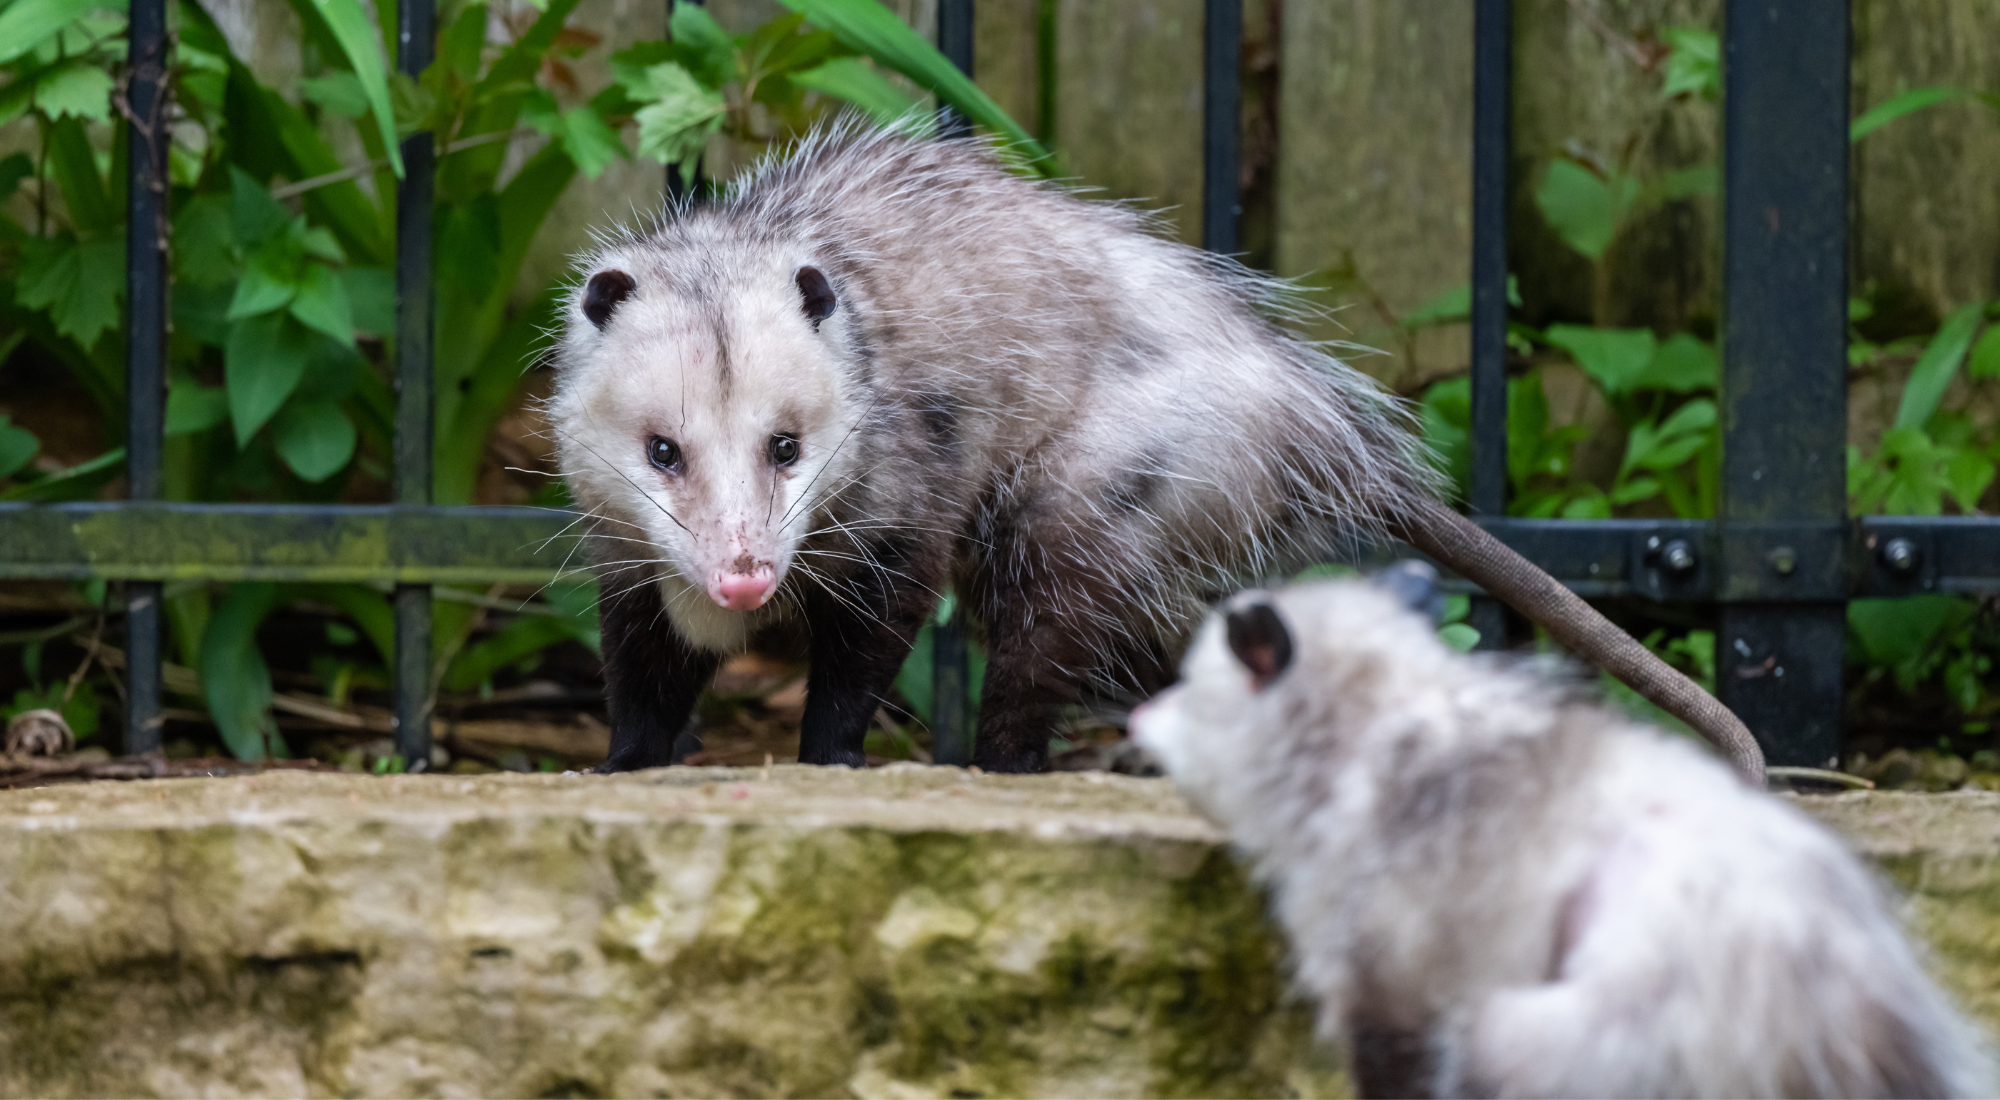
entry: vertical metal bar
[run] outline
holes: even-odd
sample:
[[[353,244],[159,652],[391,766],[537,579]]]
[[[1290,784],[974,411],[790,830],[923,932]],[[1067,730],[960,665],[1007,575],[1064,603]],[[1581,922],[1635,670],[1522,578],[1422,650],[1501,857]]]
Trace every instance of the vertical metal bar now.
[[[130,498],[136,502],[161,499],[167,308],[168,195],[167,184],[169,94],[166,85],[168,39],[164,0],[133,0],[129,7],[127,232],[127,469]],[[161,746],[161,585],[157,582],[126,583],[127,687],[126,752],[136,754],[158,752]]]
[[[1240,182],[1240,138],[1241,114],[1240,60],[1243,29],[1242,0],[1205,0],[1203,47],[1203,160],[1202,241],[1204,249],[1227,256],[1238,252],[1241,205]]]
[[[937,42],[939,49],[952,64],[969,77],[974,74],[974,0],[938,0],[937,25]],[[958,113],[946,109],[941,120],[941,136],[948,139],[971,136],[971,122]]]
[[[432,500],[432,450],[434,433],[432,239],[434,155],[432,134],[420,132],[401,142],[406,174],[397,188],[397,392],[394,487],[398,504],[427,506]],[[431,586],[414,584],[395,587],[397,750],[410,772],[428,769],[431,745]],[[435,0],[405,0],[398,6],[398,66],[403,73],[417,78],[433,58]]]
[[[1732,524],[1845,520],[1845,359],[1849,18],[1846,0],[1728,0],[1725,9],[1724,189],[1725,279],[1721,421],[1723,433],[1720,509],[1725,543]],[[1757,735],[1771,763],[1828,766],[1839,754],[1845,607],[1840,601],[1725,604],[1718,641],[1718,694]],[[1774,559],[1757,567],[1809,573],[1821,563],[1780,564]]]
[[[683,179],[679,165],[668,165],[665,170],[666,188],[670,200],[677,204],[686,200],[697,192],[701,186],[701,173],[698,161],[690,179]],[[668,39],[672,39],[671,18],[672,12],[678,3],[687,3],[696,6],[704,6],[706,0],[668,0],[667,5],[669,16]]]
[[[954,601],[950,616],[933,626],[932,677],[932,756],[936,764],[964,766],[973,762],[975,738],[970,704],[970,673],[966,610],[962,601]],[[938,45],[941,52],[968,77],[973,74],[974,17],[973,0],[938,0]],[[970,136],[970,122],[956,112],[946,110],[940,120],[941,136],[948,138]]]
[[[1507,287],[1509,268],[1507,225],[1511,116],[1512,0],[1477,0],[1475,11],[1472,232],[1471,373],[1472,454],[1470,504],[1475,515],[1505,515],[1507,482]],[[1481,634],[1481,648],[1499,648],[1504,642],[1505,615],[1500,602],[1487,596],[1474,599],[1470,622]]]

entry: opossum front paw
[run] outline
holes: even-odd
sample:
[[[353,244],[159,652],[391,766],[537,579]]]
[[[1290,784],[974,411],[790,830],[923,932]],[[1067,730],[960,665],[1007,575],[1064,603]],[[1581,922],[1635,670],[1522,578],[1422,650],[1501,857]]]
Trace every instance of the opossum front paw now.
[[[1032,774],[1047,771],[1048,755],[1046,750],[990,751],[982,746],[975,751],[973,764],[985,772],[1003,774]]]
[[[819,748],[802,746],[799,759],[800,763],[807,764],[866,768],[866,761],[864,753],[857,749]]]

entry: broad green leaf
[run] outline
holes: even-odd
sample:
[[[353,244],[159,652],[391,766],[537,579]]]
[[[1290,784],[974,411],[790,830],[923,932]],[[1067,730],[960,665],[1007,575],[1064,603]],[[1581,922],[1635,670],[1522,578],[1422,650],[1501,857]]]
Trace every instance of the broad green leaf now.
[[[1462,653],[1469,653],[1476,649],[1481,639],[1480,631],[1466,623],[1450,623],[1438,627],[1438,636],[1445,644]]]
[[[1614,489],[1610,496],[1611,502],[1616,505],[1628,505],[1652,498],[1660,493],[1661,485],[1657,479],[1646,477],[1637,477]]]
[[[173,220],[171,253],[178,284],[210,287],[228,282],[236,273],[231,199],[219,194],[199,194],[183,204]],[[177,295],[183,287],[176,286]]]
[[[911,114],[920,105],[859,57],[842,57],[829,60],[813,68],[789,74],[789,78],[793,84],[847,101],[863,109],[880,123],[893,123]]]
[[[207,707],[226,745],[240,760],[264,759],[277,731],[269,709],[273,694],[270,671],[257,645],[256,630],[276,604],[276,587],[263,581],[232,584],[211,617],[202,642],[201,674]]]
[[[271,312],[232,323],[225,351],[225,381],[237,445],[242,448],[282,405],[298,385],[313,347],[312,333],[286,312]]]
[[[0,493],[0,502],[30,501],[43,502],[58,502],[90,499],[122,469],[125,461],[125,448],[119,447],[79,464],[29,483],[17,485]]]
[[[1568,352],[1580,367],[1596,381],[1608,395],[1620,396],[1634,389],[1655,357],[1658,345],[1656,338],[1649,329],[1611,329],[1563,324],[1550,325],[1544,335],[1547,342]]]
[[[1643,201],[1648,204],[1678,201],[1695,198],[1716,196],[1720,190],[1720,173],[1718,167],[1711,163],[1665,172],[1643,190]]]
[[[355,425],[338,405],[327,402],[295,402],[288,404],[272,421],[273,442],[279,454],[294,473],[307,482],[319,482],[339,472],[353,456],[357,438]]]
[[[1962,89],[1946,86],[1917,88],[1900,94],[1873,107],[1850,123],[1850,142],[1857,142],[1870,133],[1892,121],[1922,109],[1964,97],[1967,93]]]
[[[1053,160],[1026,130],[1008,116],[989,96],[945,57],[936,46],[876,0],[780,0],[793,11],[803,13],[812,25],[833,32],[842,44],[903,75],[973,122],[999,135],[1016,148],[1022,157],[1045,175],[1054,171]]]
[[[1898,428],[1920,428],[1930,420],[1966,356],[1974,334],[1981,321],[1984,303],[1973,303],[1959,308],[1948,315],[1913,367],[1909,379],[1905,384],[1894,425]]]
[[[1714,32],[1698,28],[1676,27],[1666,29],[1661,36],[1670,48],[1666,61],[1662,95],[1669,98],[1682,94],[1694,94],[1705,100],[1715,101],[1722,94],[1719,38]]]
[[[1645,424],[1635,426],[1628,440],[1626,468],[1639,467],[1662,472],[1672,469],[1691,458],[1707,444],[1709,433],[1716,423],[1716,408],[1712,401],[1701,399],[1686,403],[1655,429],[1651,429]]]
[[[1892,665],[1918,657],[1942,631],[1963,622],[1976,612],[1976,604],[1962,597],[1947,595],[1930,595],[1895,599],[1859,599],[1848,601],[1847,622],[1864,653],[1874,663]]]
[[[374,113],[391,167],[397,177],[404,176],[393,112],[391,108],[381,41],[359,0],[313,0],[314,6],[324,18],[343,49]]]
[[[544,615],[521,615],[495,633],[459,651],[443,676],[440,686],[446,690],[461,691],[475,688],[501,670],[556,644],[572,640],[572,633],[567,623],[555,617]]]
[[[1633,382],[1634,390],[1655,389],[1678,393],[1685,393],[1715,388],[1719,380],[1719,359],[1714,349],[1692,334],[1677,333],[1661,343],[1650,361]]]
[[[114,83],[111,74],[99,66],[85,62],[72,62],[36,79],[33,95],[35,107],[51,117],[74,117],[100,123],[108,122],[111,115],[111,99]]]
[[[335,71],[325,76],[303,80],[301,86],[304,98],[343,118],[356,119],[367,113],[369,106],[367,95],[358,78],[350,71]]]
[[[58,120],[48,129],[47,152],[73,223],[81,236],[87,237],[114,232],[122,221],[122,213],[114,208],[99,172],[95,153],[81,119],[70,117]]]
[[[16,192],[21,181],[33,176],[34,172],[33,162],[25,152],[15,152],[0,159],[0,202],[4,202]]]
[[[1975,378],[2000,377],[2000,323],[1989,325],[1973,347],[1967,363],[1967,376]]]
[[[1946,462],[1944,472],[1946,487],[1962,512],[1969,515],[1977,513],[1980,498],[1993,481],[1996,473],[1996,465],[1992,459],[1972,448],[1958,448]]]
[[[0,478],[10,477],[25,467],[40,450],[39,439],[29,430],[11,424],[8,416],[0,414]]]
[[[728,79],[734,66],[735,48],[733,40],[702,6],[684,0],[676,0],[670,19],[670,29],[674,51],[689,68],[711,87],[719,86]]]
[[[1579,491],[1579,495],[1563,506],[1559,515],[1564,519],[1587,520],[1610,519],[1612,514],[1611,503],[1608,497],[1594,486],[1585,485]]]
[[[0,11],[0,63],[11,61],[31,51],[45,39],[79,17],[99,7],[124,8],[122,3],[105,3],[100,0],[14,0]]]
[[[574,108],[559,115],[542,115],[530,121],[524,110],[524,120],[557,138],[564,152],[586,178],[595,179],[613,162],[628,158],[628,152],[618,132],[606,123],[596,110],[588,106]]]
[[[1570,247],[1594,262],[1600,260],[1616,236],[1628,201],[1620,189],[1631,181],[1621,181],[1616,185],[1600,178],[1588,169],[1571,161],[1559,159],[1551,162],[1535,197],[1536,204],[1549,224]]]
[[[308,264],[304,277],[297,286],[297,294],[289,301],[292,315],[309,327],[328,335],[351,348],[354,344],[352,313],[344,284],[339,275],[324,264]]]
[[[284,233],[294,216],[263,186],[241,169],[231,166],[232,190],[231,216],[236,242],[246,248],[257,246]]]
[[[165,434],[171,436],[203,431],[223,422],[228,416],[228,405],[226,392],[223,388],[202,386],[191,378],[177,378],[170,387],[165,412]]]
[[[394,273],[388,269],[369,267],[348,267],[340,271],[352,312],[354,328],[365,333],[385,337],[393,335],[396,323],[396,297]]]
[[[1523,377],[1510,380],[1508,386],[1507,428],[1509,479],[1514,486],[1524,486],[1541,468],[1545,459],[1544,443],[1549,421],[1549,411],[1541,373],[1538,369]]]
[[[1425,391],[1421,401],[1420,418],[1422,437],[1435,465],[1448,476],[1457,496],[1462,497],[1469,487],[1471,462],[1469,426],[1470,422],[1470,384],[1467,378],[1456,378],[1434,384]]]
[[[472,299],[483,299],[498,283],[501,241],[500,212],[497,197],[488,192],[468,203],[446,208],[437,230],[435,260],[436,271],[440,282]]]
[[[719,128],[726,110],[726,102],[721,94],[704,86],[680,64],[668,62],[646,69],[644,89],[651,101],[633,116],[640,126],[638,152],[662,163],[683,165],[699,154],[709,135]]]
[[[298,292],[297,264],[277,250],[267,249],[252,257],[236,287],[226,319],[232,321],[281,309],[290,303]]]
[[[462,10],[442,37],[437,61],[445,65],[461,82],[470,83],[477,78],[487,33],[487,6],[483,3],[469,4]]]
[[[120,239],[97,239],[79,243],[68,237],[52,238],[30,238],[21,242],[21,264],[15,295],[17,303],[29,309],[46,310],[57,332],[70,337],[88,351],[102,333],[120,323],[120,306],[124,290],[124,244]]]

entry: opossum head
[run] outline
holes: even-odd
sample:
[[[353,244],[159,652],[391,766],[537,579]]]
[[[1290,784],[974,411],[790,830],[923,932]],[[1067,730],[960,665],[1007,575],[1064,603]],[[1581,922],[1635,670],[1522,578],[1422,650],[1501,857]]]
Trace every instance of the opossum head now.
[[[1180,682],[1134,711],[1131,728],[1135,740],[1154,755],[1190,797],[1218,819],[1231,822],[1254,815],[1272,780],[1310,761],[1335,761],[1354,752],[1387,715],[1414,716],[1423,706],[1426,681],[1434,688],[1449,680],[1456,655],[1438,639],[1428,617],[1410,606],[1431,601],[1432,589],[1406,589],[1398,573],[1394,585],[1349,580],[1307,583],[1274,590],[1247,590],[1225,602],[1200,629],[1183,662]]]
[[[853,481],[857,448],[848,442],[870,404],[860,396],[846,342],[849,320],[833,279],[802,249],[763,248],[743,252],[652,249],[632,245],[596,257],[569,303],[559,392],[551,407],[565,474],[580,505],[593,515],[613,561],[629,562],[659,580],[670,616],[690,643],[725,650],[743,644],[753,614],[778,596],[823,498]]]

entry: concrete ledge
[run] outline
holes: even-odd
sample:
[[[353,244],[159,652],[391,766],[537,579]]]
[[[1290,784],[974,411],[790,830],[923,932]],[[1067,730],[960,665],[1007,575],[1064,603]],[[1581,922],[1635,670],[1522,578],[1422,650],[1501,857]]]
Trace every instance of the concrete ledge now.
[[[6,1095],[1323,1095],[1346,1091],[1336,1060],[1310,1043],[1308,1013],[1285,996],[1281,947],[1219,836],[1162,781],[1093,774],[1000,778],[910,765],[867,772],[787,766],[770,769],[673,769],[628,776],[371,777],[306,774],[57,787],[0,794],[0,1087]],[[1934,944],[1943,977],[1976,1013],[2000,1020],[2000,793],[1862,794],[1805,800],[1912,893],[1912,918]]]

